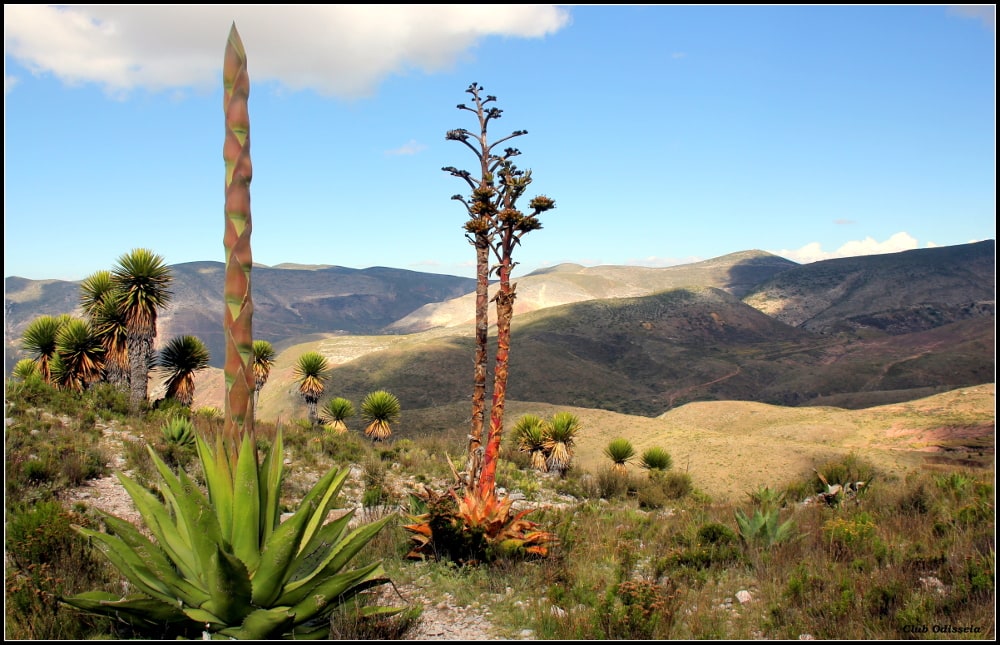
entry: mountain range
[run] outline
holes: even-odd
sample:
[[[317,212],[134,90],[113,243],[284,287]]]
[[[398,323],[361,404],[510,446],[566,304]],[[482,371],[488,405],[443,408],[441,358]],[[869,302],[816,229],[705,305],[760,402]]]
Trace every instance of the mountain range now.
[[[762,251],[745,251],[691,264],[661,268],[562,264],[517,278],[508,398],[653,417],[692,401],[754,401],[784,406],[827,405],[855,409],[911,400],[941,392],[995,381],[995,240],[801,264]],[[454,416],[469,415],[461,403],[471,398],[474,297],[474,279],[378,267],[365,269],[284,265],[253,268],[254,336],[271,341],[278,354],[271,378],[260,394],[258,416],[288,419],[305,415],[291,370],[304,351],[320,351],[332,364],[325,397],[342,395],[354,401],[380,387],[394,392],[413,419],[432,425],[463,422],[434,416],[431,409],[456,409]],[[199,374],[195,404],[222,407],[222,262],[172,264],[173,298],[158,320],[158,344],[183,333],[198,336],[209,346],[213,366]],[[19,336],[35,316],[79,312],[79,282],[5,278],[5,361],[7,373],[20,356]]]

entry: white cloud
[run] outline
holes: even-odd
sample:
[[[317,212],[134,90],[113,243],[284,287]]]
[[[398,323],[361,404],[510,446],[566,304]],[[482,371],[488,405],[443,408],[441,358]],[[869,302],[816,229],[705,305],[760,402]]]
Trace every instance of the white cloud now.
[[[310,89],[324,95],[354,98],[370,95],[385,76],[415,70],[431,72],[447,69],[467,54],[480,39],[492,36],[535,38],[554,33],[569,23],[568,10],[552,5],[4,5],[4,56],[13,58],[34,74],[52,74],[67,84],[97,83],[111,94],[123,94],[139,87],[155,91],[180,88],[209,88],[216,83],[229,29],[234,22],[247,50],[249,68],[255,82],[273,81],[292,91]]]
[[[893,235],[883,242],[879,242],[870,237],[860,240],[847,242],[835,251],[824,251],[818,242],[812,242],[796,250],[790,250],[768,251],[774,254],[802,264],[836,258],[889,253],[893,253],[918,248],[918,241],[906,232],[900,232]],[[926,247],[934,247],[935,243],[928,243]]]
[[[947,9],[952,14],[967,18],[978,19],[989,29],[995,32],[995,23],[996,5],[952,5]]]
[[[425,150],[427,146],[419,143],[412,139],[405,144],[397,148],[386,151],[387,155],[395,156],[400,155],[413,155]]]

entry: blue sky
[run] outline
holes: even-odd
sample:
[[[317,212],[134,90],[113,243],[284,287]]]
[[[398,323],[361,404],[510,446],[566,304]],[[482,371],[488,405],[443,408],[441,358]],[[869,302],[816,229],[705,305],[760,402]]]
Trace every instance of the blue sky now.
[[[391,267],[473,277],[474,252],[462,233],[466,210],[449,197],[468,190],[441,167],[476,168],[471,151],[443,137],[450,128],[477,128],[473,115],[456,109],[471,82],[482,84],[504,113],[490,128],[491,140],[520,129],[518,166],[534,173],[527,197],[548,194],[557,205],[515,253],[518,275],[560,263],[669,266],[756,248],[800,262],[995,239],[995,6],[910,6],[258,5],[5,5],[4,276],[77,280],[113,264],[132,248],[150,248],[170,263],[222,259],[224,175],[221,64],[229,27],[235,22],[247,50],[250,80],[253,246],[255,262]]]

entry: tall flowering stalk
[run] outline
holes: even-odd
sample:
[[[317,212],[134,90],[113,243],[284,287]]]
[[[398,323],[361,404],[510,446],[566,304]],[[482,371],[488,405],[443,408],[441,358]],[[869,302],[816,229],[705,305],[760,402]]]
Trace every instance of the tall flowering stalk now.
[[[223,66],[225,137],[223,150],[226,172],[225,195],[225,234],[224,333],[226,345],[224,368],[225,380],[225,399],[223,437],[231,446],[238,447],[244,434],[254,437],[253,394],[256,388],[253,361],[251,274],[252,266],[250,188],[252,173],[248,103],[250,86],[245,49],[234,23],[228,37]]]

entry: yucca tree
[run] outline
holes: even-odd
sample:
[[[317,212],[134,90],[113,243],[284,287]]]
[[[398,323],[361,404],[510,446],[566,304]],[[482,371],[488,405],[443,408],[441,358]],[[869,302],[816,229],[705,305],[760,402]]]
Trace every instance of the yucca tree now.
[[[671,469],[673,464],[671,455],[664,449],[660,447],[650,447],[643,452],[640,459],[640,466],[649,471],[651,475],[656,472],[664,472]]]
[[[80,305],[90,321],[93,331],[100,339],[105,351],[104,364],[104,377],[106,381],[122,391],[127,391],[129,382],[129,370],[127,346],[128,331],[125,313],[122,307],[122,295],[115,285],[112,271],[102,270],[91,274],[81,282]]]
[[[623,476],[627,474],[627,465],[632,459],[636,453],[635,449],[631,442],[624,438],[615,438],[606,446],[603,452],[612,462],[612,471],[618,475]]]
[[[401,404],[396,396],[385,390],[377,390],[366,395],[361,404],[361,415],[368,423],[364,431],[366,436],[377,442],[387,439],[392,433],[391,425],[399,420],[401,412]]]
[[[21,343],[22,348],[37,365],[42,379],[46,382],[51,384],[51,362],[57,354],[57,337],[60,328],[68,318],[64,316],[43,315],[36,318],[27,326],[22,334]]]
[[[329,377],[327,373],[328,367],[328,361],[321,353],[309,351],[300,356],[295,366],[294,371],[300,394],[307,405],[310,424],[316,426],[318,419],[318,402],[325,390],[325,386]]]
[[[195,373],[209,366],[210,358],[210,351],[200,339],[191,335],[181,335],[170,339],[157,355],[154,365],[165,373],[166,398],[176,400],[184,406],[190,407],[193,402],[195,390]]]
[[[546,425],[545,447],[547,454],[547,463],[549,471],[558,473],[564,477],[571,464],[576,437],[581,428],[581,424],[577,416],[569,412],[559,412],[554,414]]]
[[[130,383],[130,407],[135,413],[148,401],[148,379],[154,356],[153,345],[157,330],[156,324],[159,311],[168,305],[172,297],[171,285],[172,274],[162,257],[147,249],[138,248],[121,256],[111,273],[115,287],[122,295],[121,307],[126,320]]]
[[[56,349],[60,362],[59,386],[76,391],[82,391],[101,378],[102,374],[104,349],[99,338],[94,334],[88,322],[77,318],[72,318],[60,326],[56,340]]]
[[[329,430],[337,434],[342,434],[347,432],[346,420],[354,416],[356,414],[352,401],[342,397],[335,397],[328,400],[321,410],[320,415]]]
[[[253,371],[255,383],[254,396],[254,408],[256,410],[260,392],[268,380],[272,368],[274,363],[276,354],[273,346],[269,341],[257,339],[253,341],[252,347],[253,359]]]
[[[545,448],[545,423],[538,415],[526,414],[518,419],[512,430],[512,435],[519,451],[529,453],[532,467],[537,470],[543,472],[547,471]]]
[[[122,305],[123,293],[113,290],[89,312],[92,328],[104,347],[104,377],[107,382],[123,392],[129,391],[130,383],[130,369],[128,349],[128,329],[126,313]]]

